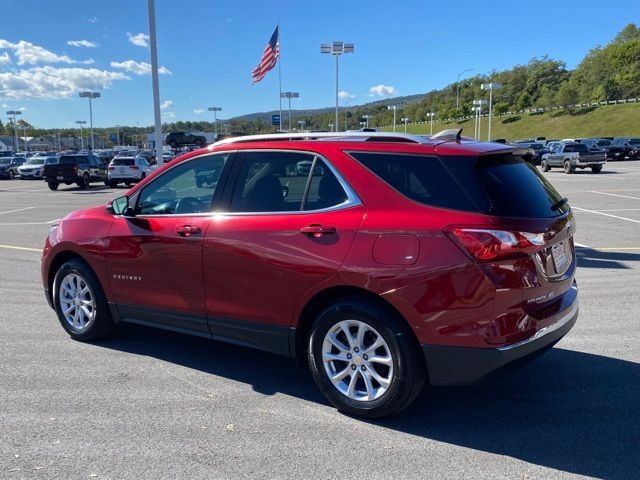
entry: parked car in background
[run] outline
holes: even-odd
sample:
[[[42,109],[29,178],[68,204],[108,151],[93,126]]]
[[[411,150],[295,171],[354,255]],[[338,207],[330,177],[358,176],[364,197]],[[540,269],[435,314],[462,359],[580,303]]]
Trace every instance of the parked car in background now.
[[[576,169],[580,169],[591,168],[593,173],[599,173],[606,162],[606,157],[604,151],[590,151],[584,143],[568,142],[563,141],[548,153],[542,156],[541,168],[544,172],[548,172],[552,168],[562,168],[566,174],[574,173]]]
[[[562,143],[562,142],[558,140],[553,140],[555,141],[549,141],[545,146],[547,150],[547,153],[551,152],[554,148]]]
[[[21,179],[42,179],[45,161],[47,157],[34,156],[29,158],[17,169]]]
[[[541,165],[541,160],[543,155],[549,152],[549,151],[544,144],[536,142],[531,143],[526,143],[525,145],[532,149],[534,153],[533,152],[532,161],[533,165]]]
[[[204,136],[195,135],[189,132],[169,132],[165,137],[165,144],[175,148],[182,146],[191,145],[204,146],[207,142]]]
[[[119,156],[110,161],[108,168],[108,184],[111,188],[115,188],[120,183],[124,183],[127,187],[142,180],[150,173],[149,169],[150,165],[148,161],[143,157],[139,156],[135,157],[129,156]]]
[[[613,145],[621,148],[623,157],[628,159],[635,160],[640,158],[640,138],[624,137],[618,137],[613,139]]]
[[[81,188],[88,189],[91,182],[102,182],[108,186],[107,168],[94,155],[88,155],[64,155],[60,156],[57,163],[46,164],[44,168],[44,174],[46,182],[51,190],[57,190],[60,183],[68,185],[75,183]]]
[[[19,175],[18,169],[25,161],[25,159],[20,157],[4,156],[0,156],[0,178],[5,178],[12,179]]]
[[[458,131],[428,138],[410,135],[358,132],[334,141],[305,140],[296,134],[243,137],[179,157],[109,203],[71,213],[50,230],[43,249],[41,270],[44,293],[62,327],[73,339],[92,342],[108,334],[120,322],[140,323],[252,347],[292,357],[308,365],[321,393],[344,413],[372,418],[396,414],[418,397],[423,386],[475,383],[498,369],[546,351],[571,330],[578,316],[577,262],[574,245],[575,221],[568,203],[538,171],[521,157],[526,148],[462,140]],[[315,162],[305,177],[286,175],[302,161]],[[555,357],[538,367],[552,369]],[[314,169],[321,167],[325,174],[314,176]],[[206,188],[198,188],[198,179],[206,181]]]

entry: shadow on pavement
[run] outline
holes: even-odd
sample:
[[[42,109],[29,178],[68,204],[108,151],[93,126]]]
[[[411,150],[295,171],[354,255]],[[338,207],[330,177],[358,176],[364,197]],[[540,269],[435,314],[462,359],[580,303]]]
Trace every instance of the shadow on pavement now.
[[[636,253],[597,250],[585,247],[576,247],[577,266],[583,268],[606,268],[627,269],[632,268],[621,262],[627,262],[640,261],[640,254]]]
[[[640,364],[602,356],[555,348],[539,359],[517,371],[495,378],[475,387],[441,388],[427,390],[406,410],[396,417],[370,423],[427,439],[515,458],[531,463],[571,473],[607,479],[636,479],[640,470],[640,381]],[[271,395],[277,392],[322,404],[327,403],[316,388],[309,371],[297,368],[292,360],[270,354],[198,338],[132,325],[121,325],[121,333],[116,337],[100,343],[101,347],[153,357],[207,373],[250,384],[256,392]]]

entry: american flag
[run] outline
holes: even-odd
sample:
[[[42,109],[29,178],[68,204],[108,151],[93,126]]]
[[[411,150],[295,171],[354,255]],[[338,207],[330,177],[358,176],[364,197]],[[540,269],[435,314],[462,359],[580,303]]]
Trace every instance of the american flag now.
[[[267,72],[274,68],[277,63],[280,51],[279,40],[279,27],[276,28],[264,50],[264,52],[260,62],[252,72],[252,84],[257,83],[263,79]]]

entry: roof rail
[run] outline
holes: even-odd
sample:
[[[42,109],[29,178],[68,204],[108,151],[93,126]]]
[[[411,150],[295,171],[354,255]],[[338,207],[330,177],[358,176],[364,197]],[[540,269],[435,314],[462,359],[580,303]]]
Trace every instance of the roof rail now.
[[[297,132],[295,133],[288,133],[249,135],[229,138],[216,142],[212,145],[221,145],[239,143],[244,143],[266,141],[284,141],[307,140],[333,140],[356,141],[370,141],[419,143],[421,144],[430,143],[429,138],[415,135],[389,132]]]

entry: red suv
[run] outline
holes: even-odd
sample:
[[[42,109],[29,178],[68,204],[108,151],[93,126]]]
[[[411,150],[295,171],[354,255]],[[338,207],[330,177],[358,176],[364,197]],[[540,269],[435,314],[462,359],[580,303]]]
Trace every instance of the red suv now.
[[[239,344],[293,357],[307,363],[320,390],[339,410],[369,418],[398,413],[418,395],[424,384],[445,385],[473,383],[514,361],[529,359],[551,347],[573,327],[578,313],[574,242],[575,222],[568,203],[524,157],[529,151],[502,144],[476,143],[449,132],[431,137],[363,132],[348,134],[319,134],[313,138],[287,134],[229,139],[173,160],[109,204],[72,213],[51,229],[43,252],[42,275],[46,297],[71,338],[88,342],[106,335],[118,322],[132,322]]]

